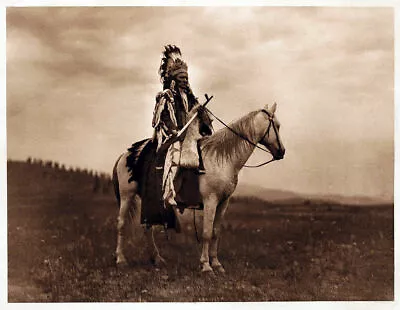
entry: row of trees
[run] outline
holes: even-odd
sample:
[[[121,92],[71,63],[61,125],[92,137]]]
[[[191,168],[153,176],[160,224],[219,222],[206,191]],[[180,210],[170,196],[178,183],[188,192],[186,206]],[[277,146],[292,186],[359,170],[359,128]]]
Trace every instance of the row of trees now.
[[[93,170],[85,168],[75,167],[70,166],[68,167],[64,164],[59,163],[55,161],[38,159],[34,158],[28,157],[26,161],[29,164],[40,166],[45,168],[49,168],[57,170],[72,172],[75,172],[85,174],[92,176],[98,175],[99,176],[103,178],[111,177],[107,174],[102,172],[97,172]]]
[[[43,179],[48,179],[62,181],[71,181],[86,187],[90,184],[93,192],[98,193],[106,193],[110,192],[112,185],[111,176],[108,174],[84,168],[74,167],[70,166],[68,167],[64,164],[55,161],[38,159],[30,157],[28,157],[26,161],[32,172],[37,171],[36,175]]]

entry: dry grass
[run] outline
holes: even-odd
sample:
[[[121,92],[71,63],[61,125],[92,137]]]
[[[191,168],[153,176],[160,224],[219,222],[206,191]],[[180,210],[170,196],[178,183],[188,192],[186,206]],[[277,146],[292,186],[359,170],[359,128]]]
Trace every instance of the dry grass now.
[[[195,240],[192,226],[189,235],[176,235],[171,232],[169,242],[159,229],[155,236],[162,254],[168,261],[167,268],[159,270],[153,267],[148,261],[140,234],[127,245],[127,252],[131,266],[125,270],[115,269],[116,221],[117,207],[111,193],[95,194],[86,188],[72,194],[71,190],[42,191],[33,196],[14,187],[9,195],[8,218],[8,246],[9,302],[38,301],[65,302],[74,301],[282,301],[307,300],[393,300],[393,284],[394,270],[393,205],[363,207],[359,206],[315,205],[311,202],[301,205],[275,205],[255,199],[236,199],[228,211],[220,247],[220,258],[228,274],[215,279],[205,278],[198,271],[200,247]]]

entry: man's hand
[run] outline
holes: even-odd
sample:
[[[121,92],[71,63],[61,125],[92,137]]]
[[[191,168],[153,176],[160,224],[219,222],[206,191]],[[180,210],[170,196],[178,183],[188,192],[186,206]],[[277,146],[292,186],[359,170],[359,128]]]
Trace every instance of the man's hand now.
[[[168,137],[168,139],[170,139],[176,136],[178,132],[176,129],[172,129],[170,130],[171,132]]]

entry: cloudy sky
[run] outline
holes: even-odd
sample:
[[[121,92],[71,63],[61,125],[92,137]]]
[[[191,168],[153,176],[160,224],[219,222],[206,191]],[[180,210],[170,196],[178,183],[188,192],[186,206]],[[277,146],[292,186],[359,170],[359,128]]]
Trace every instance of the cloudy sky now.
[[[392,8],[242,7],[200,7],[32,8],[15,8],[7,8],[6,23],[7,158],[25,160],[28,156],[58,161],[67,165],[110,172],[117,157],[132,143],[152,134],[151,121],[155,95],[161,88],[157,72],[163,45],[171,43],[180,47],[188,64],[191,85],[196,95],[202,98],[205,92],[215,97],[208,107],[225,121],[230,121],[274,101],[278,103],[277,115],[282,125],[281,134],[287,151],[285,159],[258,169],[243,169],[240,178],[241,182],[303,193],[357,195],[363,195],[393,199],[394,147],[394,12]],[[270,157],[257,151],[249,160],[249,164],[256,164]],[[215,121],[215,128],[222,127]]]

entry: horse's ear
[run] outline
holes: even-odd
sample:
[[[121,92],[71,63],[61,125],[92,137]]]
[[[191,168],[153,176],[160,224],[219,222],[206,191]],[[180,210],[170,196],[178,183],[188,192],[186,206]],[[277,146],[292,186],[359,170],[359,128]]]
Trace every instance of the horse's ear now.
[[[273,115],[275,113],[277,105],[275,101],[271,108],[271,111],[270,111]]]
[[[264,110],[268,111],[269,108],[267,103],[264,107]]]

